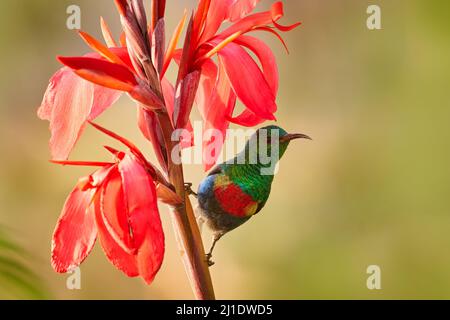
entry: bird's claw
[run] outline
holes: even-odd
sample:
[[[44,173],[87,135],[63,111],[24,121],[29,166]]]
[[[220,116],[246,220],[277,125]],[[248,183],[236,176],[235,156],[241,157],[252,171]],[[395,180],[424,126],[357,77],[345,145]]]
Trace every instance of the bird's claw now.
[[[206,260],[209,267],[211,267],[215,265],[215,263],[216,262],[212,261],[213,253],[214,250],[218,241],[222,238],[224,234],[218,234],[214,236],[213,242],[211,248],[209,252],[206,256]]]
[[[198,197],[198,194],[193,191],[192,188],[193,184],[191,183],[185,183],[185,190],[188,195],[191,195],[195,197]]]
[[[215,265],[215,263],[216,262],[212,261],[212,254],[207,254],[206,257],[208,266],[211,267]]]

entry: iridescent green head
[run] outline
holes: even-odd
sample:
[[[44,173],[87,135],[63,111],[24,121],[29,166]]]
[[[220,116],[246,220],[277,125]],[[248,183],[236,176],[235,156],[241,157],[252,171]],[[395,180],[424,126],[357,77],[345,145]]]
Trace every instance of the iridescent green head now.
[[[298,139],[312,139],[305,134],[290,134],[285,130],[275,125],[271,125],[260,129],[251,137],[247,143],[244,152],[240,155],[245,157],[245,163],[258,165],[262,167],[273,167],[284,155],[291,141]]]

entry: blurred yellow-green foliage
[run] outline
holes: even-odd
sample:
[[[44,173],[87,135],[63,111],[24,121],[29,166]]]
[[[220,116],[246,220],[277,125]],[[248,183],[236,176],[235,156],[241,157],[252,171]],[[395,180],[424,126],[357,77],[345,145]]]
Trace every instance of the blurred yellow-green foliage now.
[[[377,298],[450,298],[450,97],[450,2],[413,0],[292,0],[286,2],[286,22],[303,21],[303,27],[285,36],[291,52],[288,56],[277,41],[264,35],[278,54],[281,77],[279,123],[288,130],[304,132],[314,137],[314,143],[299,143],[289,149],[275,182],[272,198],[262,214],[221,242],[216,253],[217,266],[211,269],[218,297],[228,299]],[[76,3],[82,8],[82,29],[100,37],[98,18],[101,14],[109,21],[115,32],[119,32],[118,18],[111,0],[1,0],[0,5],[0,224],[13,230],[14,239],[30,254],[25,260],[30,270],[42,279],[41,296],[59,299],[159,299],[192,297],[176,248],[166,208],[161,208],[168,243],[165,263],[154,285],[147,287],[138,279],[128,279],[109,264],[98,246],[82,267],[82,291],[66,290],[66,277],[53,273],[49,262],[51,235],[65,198],[79,176],[89,172],[82,168],[61,168],[48,163],[48,124],[37,119],[36,112],[50,77],[59,66],[54,57],[58,55],[80,55],[88,50],[74,32],[66,29],[66,7]],[[97,121],[134,140],[151,155],[150,149],[136,128],[134,105],[124,98]],[[110,140],[88,129],[73,155],[73,159],[104,160],[100,146]],[[370,32],[366,27],[366,8],[373,3],[381,6],[383,30]],[[173,29],[185,6],[192,9],[195,1],[168,0],[168,27]],[[378,264],[382,270],[382,291],[369,291],[366,286],[366,267]],[[0,298],[30,298],[30,293],[10,291],[0,276]],[[203,174],[200,166],[187,166],[188,179],[198,184]],[[263,1],[259,8],[267,7],[270,1]]]

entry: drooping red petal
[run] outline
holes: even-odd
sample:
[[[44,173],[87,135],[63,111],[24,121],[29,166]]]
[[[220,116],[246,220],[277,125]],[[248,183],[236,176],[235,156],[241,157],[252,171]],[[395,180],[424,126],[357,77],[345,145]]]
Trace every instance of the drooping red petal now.
[[[275,96],[272,89],[269,85],[259,67],[249,54],[237,44],[231,43],[219,52],[219,57],[225,68],[228,77],[232,87],[237,96],[245,105],[249,109],[258,116],[267,120],[275,120],[274,114],[277,110],[277,106],[275,100]]]
[[[41,106],[38,111],[38,115],[41,119],[50,121],[50,128],[52,135],[50,142],[51,155],[53,159],[66,160],[80,136],[85,124],[91,113],[94,101],[94,85],[80,78],[67,68],[60,69],[51,79],[49,86],[46,92]],[[102,108],[106,106],[102,104],[97,106]]]
[[[107,188],[101,192],[109,193],[111,203],[103,208],[112,211],[107,214],[109,219],[105,220],[105,211],[102,215],[102,205],[100,196],[95,198],[95,215],[98,228],[100,241],[107,257],[117,268],[129,276],[134,277],[141,275],[149,285],[152,281],[160,268],[163,260],[165,248],[162,226],[158,211],[156,189],[154,182],[140,162],[128,154],[120,163],[117,172],[112,172],[102,188]],[[124,236],[127,232],[131,237],[135,251],[124,250],[122,241],[117,241],[118,231]],[[127,220],[123,219],[126,212]],[[119,173],[120,181],[116,178]]]
[[[235,124],[240,125],[246,127],[254,127],[259,125],[268,120],[261,118],[257,116],[251,111],[249,109],[245,109],[239,116],[233,118],[229,118],[229,121]]]
[[[94,217],[88,209],[92,200],[93,192],[89,191],[83,192],[77,186],[73,191],[68,198],[63,209],[53,236],[52,247],[52,265],[56,272],[61,273],[66,273],[81,264],[90,253],[95,243],[97,235],[97,230]]]
[[[128,212],[129,231],[131,231],[133,236],[135,247],[139,248],[145,237],[148,226],[153,222],[151,218],[154,217],[159,217],[158,209],[156,212],[150,212],[154,208],[152,202],[156,199],[151,197],[154,192],[155,194],[155,186],[152,180],[140,162],[128,155],[119,163],[118,172],[121,179],[120,183],[123,190],[123,200]]]
[[[241,36],[234,42],[245,47],[251,50],[258,58],[261,64],[263,71],[264,76],[267,82],[271,88],[275,97],[277,95],[279,86],[279,74],[275,56],[269,46],[265,42],[254,37],[248,36]]]
[[[145,239],[138,253],[137,258],[137,264],[139,272],[141,276],[148,285],[152,284],[153,281],[161,268],[163,262],[165,249],[164,238],[162,231],[159,227],[152,227],[149,231],[148,235]],[[155,239],[155,236],[160,233],[163,235],[159,239]]]
[[[202,118],[204,122],[209,109],[209,103],[211,94],[215,89],[216,82],[218,73],[218,68],[214,62],[210,59],[208,59],[203,63],[201,71],[202,71],[199,86],[196,97],[196,104]]]
[[[50,121],[50,127],[52,134],[50,146],[53,159],[63,160],[67,159],[83,130],[87,120],[92,121],[118,100],[122,93],[119,91],[106,88],[89,82],[80,78],[66,67],[59,70],[51,79],[43,100],[42,104],[38,111],[38,115],[41,119]],[[129,67],[131,63],[126,48],[112,48],[109,50],[116,55]],[[100,55],[96,53],[90,53],[85,56],[100,59]]]
[[[101,197],[97,196],[91,208],[93,214],[95,215],[95,219],[98,230],[98,234],[101,245],[104,252],[107,257],[113,265],[128,276],[131,277],[135,277],[139,276],[139,272],[137,264],[136,257],[125,252],[119,244],[112,237],[104,223],[103,217],[101,213],[100,202],[100,198]]]
[[[112,171],[100,192],[100,211],[103,219],[103,223],[112,239],[127,253],[131,255],[135,254],[137,250],[129,223],[129,217],[128,208],[122,186],[122,178],[116,166]]]
[[[92,121],[96,119],[99,116],[111,106],[116,103],[121,96],[122,92],[115,90],[109,89],[98,85],[94,85],[94,94],[93,103],[90,114],[87,120]]]
[[[129,220],[129,224],[133,234],[134,243],[138,250],[137,259],[140,273],[146,282],[150,284],[161,267],[164,256],[165,246],[164,235],[158,209],[157,202],[156,188],[152,179],[141,164],[131,156],[127,156],[119,163],[119,171],[122,177],[122,185],[124,193],[124,197],[128,206]]]
[[[226,132],[229,127],[229,119],[234,109],[236,102],[236,97],[232,90],[230,83],[227,77],[225,69],[222,63],[219,63],[219,70],[215,71],[211,66],[209,68],[210,76],[217,74],[217,78],[204,79],[202,91],[207,90],[212,90],[201,93],[204,97],[201,99],[206,99],[203,106],[200,107],[200,112],[204,121],[203,153],[203,160],[205,167],[205,171],[209,171],[216,163],[220,155],[226,135]],[[211,80],[215,81],[213,88],[208,88],[211,84]],[[203,70],[208,73],[208,66]]]

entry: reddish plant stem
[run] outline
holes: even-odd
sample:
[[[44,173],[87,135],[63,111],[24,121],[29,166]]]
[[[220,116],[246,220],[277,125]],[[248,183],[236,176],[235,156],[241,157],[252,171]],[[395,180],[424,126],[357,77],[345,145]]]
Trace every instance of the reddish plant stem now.
[[[167,113],[159,113],[158,117],[164,137],[168,153],[169,164],[168,166],[169,170],[168,174],[170,183],[175,187],[175,191],[179,195],[181,199],[185,199],[183,204],[173,209],[171,215],[173,222],[177,240],[184,265],[192,288],[196,299],[201,300],[216,300],[208,264],[207,263],[205,251],[201,236],[192,207],[189,197],[185,191],[185,186],[183,166],[173,163],[171,155],[177,143],[172,140],[173,127]]]

